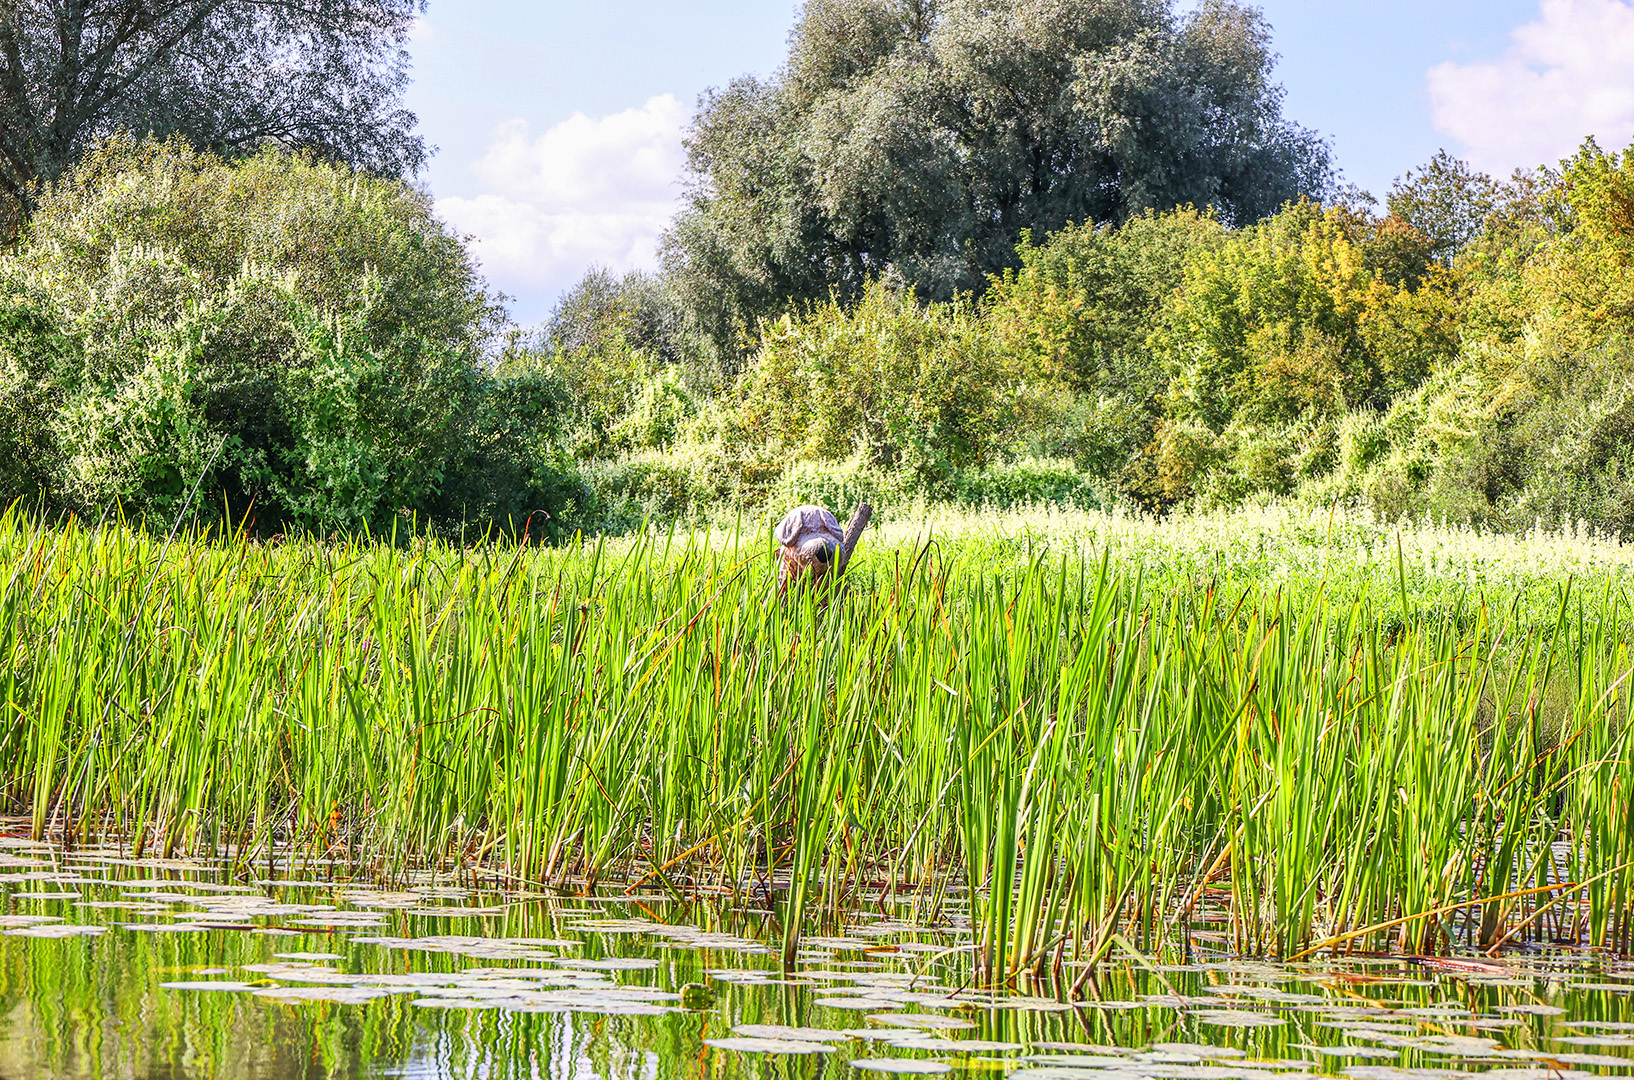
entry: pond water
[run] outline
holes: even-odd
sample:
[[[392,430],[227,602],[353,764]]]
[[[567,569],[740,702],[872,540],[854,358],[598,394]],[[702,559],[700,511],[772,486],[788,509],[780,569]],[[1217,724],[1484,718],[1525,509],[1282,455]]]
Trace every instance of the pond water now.
[[[1500,960],[1430,965],[1384,956],[1294,966],[1235,960],[1202,947],[1183,965],[1119,959],[1081,987],[1086,1000],[1066,1004],[1046,987],[993,995],[968,989],[968,934],[951,906],[934,926],[915,924],[911,902],[874,899],[840,926],[814,928],[791,975],[777,961],[778,927],[768,912],[656,895],[539,896],[446,877],[387,888],[333,881],[329,867],[297,864],[245,875],[185,862],[128,859],[115,851],[60,852],[9,840],[0,846],[0,1076],[157,1080],[407,1077],[663,1080],[698,1077],[865,1077],[883,1074],[986,1074],[1032,1080],[1290,1080],[1310,1074],[1365,1080],[1433,1080],[1483,1074],[1493,1080],[1540,1080],[1634,1073],[1634,965],[1564,949],[1513,951]]]

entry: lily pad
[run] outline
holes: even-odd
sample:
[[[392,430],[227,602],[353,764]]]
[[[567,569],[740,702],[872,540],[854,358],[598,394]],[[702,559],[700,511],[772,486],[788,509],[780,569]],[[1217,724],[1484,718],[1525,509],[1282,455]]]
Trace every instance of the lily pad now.
[[[912,1058],[892,1058],[870,1059],[865,1058],[851,1060],[852,1067],[862,1070],[882,1073],[916,1075],[940,1075],[952,1072],[952,1066],[945,1063]]]
[[[930,1030],[963,1030],[977,1028],[977,1023],[959,1018],[930,1014],[871,1015],[868,1019],[890,1026]]]
[[[1027,1049],[1023,1044],[991,1040],[926,1038],[920,1045],[938,1052],[946,1052],[966,1054],[973,1053],[1011,1052]]]
[[[564,959],[557,962],[561,967],[578,970],[597,971],[628,971],[656,969],[659,965],[659,960],[647,958],[626,957],[595,960],[575,959]]]
[[[1263,1028],[1283,1026],[1287,1020],[1266,1014],[1242,1010],[1201,1010],[1191,1014],[1198,1022],[1213,1026],[1241,1028]]]
[[[1246,1056],[1244,1051],[1230,1047],[1224,1047],[1208,1044],[1173,1042],[1154,1043],[1150,1048],[1154,1052],[1173,1054],[1188,1054],[1204,1059],[1239,1058]]]
[[[84,936],[99,936],[107,932],[107,926],[96,925],[47,924],[11,929],[4,932],[8,936],[15,936],[39,938],[56,939]]]
[[[832,1052],[835,1047],[819,1042],[779,1039],[741,1037],[708,1039],[702,1040],[705,1044],[714,1048],[746,1053],[786,1055],[806,1055]]]
[[[400,991],[382,988],[329,986],[314,986],[310,987],[280,987],[256,989],[249,992],[255,996],[283,1002],[328,1002],[344,1004],[364,1004]]]
[[[1320,1046],[1304,1044],[1296,1044],[1297,1048],[1310,1050],[1328,1057],[1375,1059],[1397,1058],[1401,1055],[1398,1050],[1372,1046]]]
[[[1600,1054],[1582,1053],[1547,1054],[1544,1060],[1561,1062],[1567,1064],[1628,1069],[1634,1066],[1634,1061],[1627,1057]]]
[[[833,1042],[846,1040],[850,1037],[843,1031],[806,1027],[754,1024],[740,1024],[731,1028],[737,1035],[754,1038],[808,1042]]]

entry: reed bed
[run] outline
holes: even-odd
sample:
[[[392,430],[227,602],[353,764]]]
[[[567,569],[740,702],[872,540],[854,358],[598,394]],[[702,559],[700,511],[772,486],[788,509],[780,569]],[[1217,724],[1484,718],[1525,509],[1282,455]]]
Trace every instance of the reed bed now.
[[[0,519],[0,788],[41,838],[124,843],[135,854],[215,856],[249,864],[288,844],[389,876],[422,866],[482,867],[515,882],[583,888],[639,884],[777,905],[792,959],[805,918],[907,893],[934,919],[951,891],[967,892],[981,978],[991,983],[1094,963],[1114,948],[1153,950],[1217,931],[1238,952],[1288,958],[1319,950],[1397,948],[1416,953],[1548,936],[1626,953],[1634,949],[1634,748],[1630,725],[1630,623],[1615,544],[1541,591],[1536,557],[1519,583],[1438,578],[1418,556],[1442,534],[1404,535],[1391,553],[1301,560],[1296,573],[1270,584],[1254,562],[1163,559],[1164,548],[1047,536],[884,539],[858,558],[841,594],[810,590],[779,604],[768,542],[755,536],[658,536],[553,549],[314,541],[273,544],[197,533],[172,539],[122,527],[43,526],[13,512]]]

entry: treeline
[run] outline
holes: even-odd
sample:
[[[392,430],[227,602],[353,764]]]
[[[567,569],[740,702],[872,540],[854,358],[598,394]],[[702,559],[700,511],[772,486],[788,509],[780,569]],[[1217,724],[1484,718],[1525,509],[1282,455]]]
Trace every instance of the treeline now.
[[[1276,498],[1369,505],[1384,516],[1427,515],[1505,528],[1574,520],[1634,535],[1634,150],[1612,155],[1590,142],[1561,166],[1497,182],[1444,155],[1403,178],[1377,207],[1362,198],[1292,201],[1271,217],[1235,228],[1196,208],[1140,213],[1116,227],[1082,223],[1021,241],[1013,268],[988,276],[985,289],[931,302],[890,274],[754,323],[729,365],[693,344],[672,277],[591,272],[536,333],[512,329],[463,246],[411,186],[275,149],[233,162],[171,143],[112,139],[44,193],[22,244],[0,259],[0,497],[92,518],[114,513],[169,522],[182,512],[250,521],[259,532],[434,527],[450,532],[628,529],[645,519],[714,518],[799,501],[1124,504],[1152,511]]]
[[[887,278],[874,278],[854,301],[822,301],[759,324],[748,366],[713,392],[653,358],[663,354],[662,280],[592,276],[562,306],[549,339],[562,370],[596,371],[601,389],[575,454],[598,485],[666,514],[775,495],[844,501],[866,491],[977,501],[1054,500],[1132,504],[1153,511],[1275,498],[1369,504],[1384,516],[1427,515],[1503,528],[1573,520],[1634,536],[1634,151],[1608,154],[1591,141],[1561,166],[1494,181],[1444,154],[1398,181],[1381,206],[1364,197],[1292,202],[1267,219],[1234,229],[1195,208],[1137,215],[1116,228],[1080,223],[1021,243],[1017,268],[990,276],[983,292],[927,304]]]
[[[0,183],[18,234],[0,257],[0,496],[51,512],[172,522],[185,513],[248,523],[258,532],[433,529],[454,534],[621,530],[645,521],[726,517],[802,501],[906,503],[1133,505],[1152,512],[1269,498],[1368,504],[1385,517],[1422,514],[1497,527],[1576,521],[1634,536],[1634,152],[1609,154],[1590,142],[1560,166],[1495,181],[1444,155],[1400,179],[1381,204],[1337,182],[1323,141],[1282,117],[1266,26],[1257,10],[1223,0],[1176,10],[1153,0],[810,0],[801,9],[783,69],[706,95],[690,129],[689,194],[652,275],[590,272],[537,330],[513,328],[466,248],[404,176],[424,154],[399,106],[407,0],[335,0],[324,7],[372,98],[345,139],[324,141],[323,100],[301,130],[239,138],[163,120],[155,104],[203,94],[191,68],[164,68],[150,95],[84,125],[58,155]],[[245,103],[261,100],[250,75],[279,28],[258,23],[241,56]],[[205,37],[225,48],[254,12],[236,9]],[[23,88],[38,97],[57,85],[44,70]],[[296,67],[325,79],[317,53]]]

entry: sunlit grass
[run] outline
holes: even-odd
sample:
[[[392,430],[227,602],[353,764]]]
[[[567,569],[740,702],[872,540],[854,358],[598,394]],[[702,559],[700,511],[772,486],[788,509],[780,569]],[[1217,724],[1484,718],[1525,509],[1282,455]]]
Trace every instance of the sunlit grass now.
[[[885,522],[847,576],[844,594],[778,603],[768,542],[761,534],[662,536],[557,549],[180,537],[175,543],[126,528],[39,527],[14,514],[0,521],[1,782],[39,836],[119,839],[137,853],[201,852],[252,862],[285,841],[389,875],[415,864],[485,865],[520,881],[584,886],[645,880],[679,892],[708,885],[747,900],[771,894],[786,914],[844,910],[881,886],[917,895],[930,918],[949,887],[969,883],[981,975],[992,981],[1105,954],[1119,937],[1136,949],[1184,941],[1188,913],[1223,907],[1237,949],[1286,957],[1317,946],[1439,949],[1456,940],[1494,945],[1510,932],[1578,937],[1629,952],[1634,850],[1626,548],[1587,536],[1496,538],[1430,528],[1399,531],[1350,516],[1264,513],[1168,522],[1037,512],[1026,516]],[[785,919],[789,957],[802,920]]]

